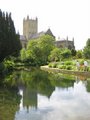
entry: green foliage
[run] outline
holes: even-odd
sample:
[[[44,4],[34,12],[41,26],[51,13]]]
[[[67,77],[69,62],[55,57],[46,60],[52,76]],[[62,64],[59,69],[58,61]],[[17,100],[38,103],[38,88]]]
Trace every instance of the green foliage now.
[[[90,59],[90,46],[86,46],[85,48],[84,46],[83,52],[84,56],[86,59]]]
[[[71,61],[65,61],[62,65],[62,62],[58,63],[57,67],[60,69],[63,69],[72,70],[73,64],[73,62]]]
[[[82,58],[83,57],[83,53],[82,50],[78,50],[76,54],[77,59],[78,58]]]
[[[54,68],[58,67],[57,66],[57,63],[55,62],[51,63],[49,63],[48,66]]]
[[[63,49],[61,53],[61,55],[63,59],[68,58],[72,57],[71,56],[71,51],[70,50],[66,48],[67,49]]]
[[[48,58],[50,62],[51,61],[59,61],[60,60],[62,56],[61,57],[61,52],[60,48],[54,48],[51,52]]]
[[[66,65],[58,65],[57,67],[60,69],[66,69]]]
[[[34,40],[30,40],[28,43],[27,48],[25,54],[26,52],[26,59],[24,60],[28,61],[31,65],[40,65],[47,64],[48,61],[48,57],[50,53],[54,48],[55,47],[54,43],[55,39],[51,36],[48,35],[44,35],[39,38]],[[21,51],[21,56],[23,56],[23,54]]]
[[[88,59],[90,59],[90,38],[89,38],[86,43],[86,45],[83,50],[84,57]]]
[[[80,61],[79,59],[80,65],[84,65],[84,60],[82,58]]]
[[[22,62],[23,61],[26,59],[26,51],[24,47],[20,52]]]
[[[68,65],[73,65],[73,62],[71,61],[65,61],[65,63],[63,64]]]
[[[75,60],[67,60],[69,61],[65,61],[61,62],[63,61],[57,62],[53,62],[48,64],[50,65],[47,66],[54,68],[56,68],[68,70],[76,70],[76,64]],[[83,61],[83,60],[79,60],[80,63],[85,61]]]
[[[64,59],[70,58],[71,56],[71,50],[70,50],[66,48],[64,49],[63,47],[62,49],[58,48],[54,48],[51,52],[48,58],[50,62],[51,61],[56,61],[54,62],[59,61],[60,61]]]
[[[6,13],[6,14],[0,10],[0,61],[1,63],[4,59],[5,58],[10,55],[17,56],[19,52],[19,51],[21,48],[21,46],[19,38],[19,34],[16,34],[15,27],[14,28],[14,23],[11,17],[11,12],[10,14]]]
[[[18,109],[19,110],[20,99],[21,97],[18,93],[17,95],[18,89],[18,87],[12,87],[12,84],[10,87],[10,85],[5,83],[5,81],[1,80],[2,81],[3,81],[0,87],[0,119],[5,120],[13,120],[14,118],[15,113]]]
[[[71,50],[71,54],[72,56],[76,56],[76,50],[72,49]]]
[[[15,65],[16,64],[12,61],[10,60],[6,60],[4,61],[5,69],[7,69],[9,71],[13,70],[13,69]]]
[[[69,65],[67,66],[66,67],[67,70],[72,70],[72,65]]]
[[[90,47],[90,39],[89,37],[86,43],[86,46],[89,47]]]

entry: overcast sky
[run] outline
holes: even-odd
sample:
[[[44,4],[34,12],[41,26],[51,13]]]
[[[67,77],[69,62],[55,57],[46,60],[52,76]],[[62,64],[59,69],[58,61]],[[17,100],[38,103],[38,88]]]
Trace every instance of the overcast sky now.
[[[72,39],[74,36],[75,41],[75,45],[76,49],[83,49],[87,40],[90,36],[90,0],[0,0],[0,9],[3,11],[11,12],[12,14],[12,18],[14,21],[15,27],[17,31],[19,31],[20,34],[22,34],[23,26],[23,20],[24,16],[26,18],[28,14],[30,18],[38,18],[38,32],[42,31],[46,31],[49,27],[53,33],[56,37],[56,38],[60,37],[61,38],[65,38],[68,36],[69,39]]]

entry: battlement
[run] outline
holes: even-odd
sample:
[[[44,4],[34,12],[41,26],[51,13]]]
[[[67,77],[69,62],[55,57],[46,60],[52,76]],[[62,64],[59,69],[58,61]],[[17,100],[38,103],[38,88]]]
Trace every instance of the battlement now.
[[[37,16],[36,18],[29,18],[29,16],[26,17],[28,18],[24,18],[23,21],[23,22],[28,21],[38,21],[38,20]]]

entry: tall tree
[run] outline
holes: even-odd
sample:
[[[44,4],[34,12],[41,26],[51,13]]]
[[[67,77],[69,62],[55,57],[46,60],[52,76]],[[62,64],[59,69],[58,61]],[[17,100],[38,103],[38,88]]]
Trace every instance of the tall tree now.
[[[36,65],[46,64],[48,60],[48,57],[50,53],[53,49],[55,47],[54,43],[55,39],[51,36],[49,35],[44,35],[39,38],[34,40],[30,40],[27,46],[26,52],[26,56],[28,60]]]
[[[84,57],[90,59],[90,38],[89,38],[86,43],[86,45],[83,50]]]
[[[19,34],[16,34],[16,33],[13,20],[12,21],[11,13],[8,14],[7,12],[6,14],[0,10],[0,61],[1,63],[4,59],[5,58],[8,56],[12,55],[16,55],[17,52],[18,54],[21,48],[21,46]]]

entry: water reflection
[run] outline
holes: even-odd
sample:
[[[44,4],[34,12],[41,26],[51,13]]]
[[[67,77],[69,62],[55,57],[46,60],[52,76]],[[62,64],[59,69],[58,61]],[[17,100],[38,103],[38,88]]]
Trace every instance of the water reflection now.
[[[2,86],[2,92],[0,92],[0,120],[56,120],[54,119],[61,120],[89,120],[90,118],[89,109],[90,111],[90,78],[81,80],[80,76],[76,77],[76,76],[65,75],[59,74],[53,74],[39,70],[40,69],[33,69],[29,72],[25,71],[20,71],[14,72],[9,76],[8,76],[4,79],[1,86]],[[5,119],[5,114],[9,114],[10,118],[7,119],[7,116]],[[19,94],[22,96],[20,100],[20,98]],[[5,94],[5,88],[7,92]],[[3,83],[4,81],[4,84],[5,86],[3,86]],[[8,103],[8,107],[7,108],[7,103]],[[3,97],[2,96],[2,94],[4,94]],[[11,107],[14,109],[10,109]],[[1,98],[4,98],[4,102],[3,99]],[[6,101],[8,101],[9,98],[9,102]]]
[[[20,99],[20,95],[18,93],[18,89],[15,87],[13,87],[13,88],[5,84],[4,85],[3,87],[3,83],[1,86],[0,84],[0,120],[14,120],[15,115],[16,111],[20,110],[19,109]]]

